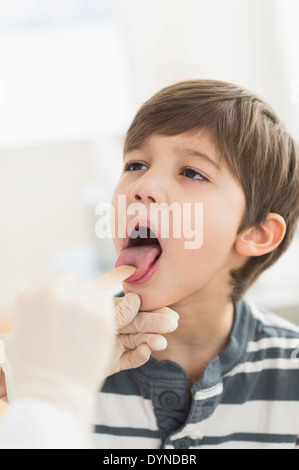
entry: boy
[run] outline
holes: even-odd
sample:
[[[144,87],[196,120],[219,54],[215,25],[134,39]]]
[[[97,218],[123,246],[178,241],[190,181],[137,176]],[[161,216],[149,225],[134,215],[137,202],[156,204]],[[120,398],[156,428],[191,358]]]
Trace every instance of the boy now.
[[[154,352],[148,362],[139,368],[120,372],[109,377],[99,397],[95,419],[94,443],[98,448],[296,448],[299,431],[299,365],[295,350],[299,345],[299,328],[243,300],[243,295],[261,273],[275,262],[288,247],[294,235],[299,216],[299,150],[273,111],[264,101],[248,91],[232,84],[207,79],[180,83],[163,89],[141,107],[127,133],[124,148],[124,168],[113,196],[116,226],[120,216],[125,217],[128,228],[127,239],[115,237],[114,243],[118,257],[117,264],[135,264],[138,268],[135,274],[123,283],[124,293],[132,292],[140,297],[142,310],[154,310],[167,306],[179,314],[179,325],[176,331],[167,335],[168,347],[164,351]],[[164,203],[170,205],[175,202],[183,210],[185,204],[203,204],[202,245],[195,249],[185,249],[186,237],[162,237],[160,227],[154,226],[148,216],[134,218],[128,210],[130,204],[138,203],[148,212],[151,206]],[[157,238],[150,232],[146,241],[129,235],[134,226],[152,230]],[[118,196],[126,196],[126,214],[119,214],[117,208]]]

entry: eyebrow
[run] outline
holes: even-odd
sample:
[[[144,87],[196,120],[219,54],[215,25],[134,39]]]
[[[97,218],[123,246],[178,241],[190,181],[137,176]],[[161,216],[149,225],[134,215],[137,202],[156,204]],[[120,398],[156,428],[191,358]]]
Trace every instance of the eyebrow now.
[[[203,160],[212,166],[219,172],[221,171],[221,167],[210,157],[206,154],[189,148],[185,148],[182,150],[180,149],[179,153],[199,158]],[[132,151],[145,149],[143,148],[145,147],[144,143],[139,144],[133,147],[128,150],[128,153]]]
[[[201,159],[205,161],[209,164],[213,166],[217,171],[221,171],[221,167],[210,157],[206,154],[201,152],[196,151],[192,149],[184,148],[181,153],[186,155],[196,157]]]

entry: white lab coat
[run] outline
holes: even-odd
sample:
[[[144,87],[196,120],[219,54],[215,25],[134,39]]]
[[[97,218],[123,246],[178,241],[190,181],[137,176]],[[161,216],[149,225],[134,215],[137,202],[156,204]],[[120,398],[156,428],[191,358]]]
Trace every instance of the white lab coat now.
[[[0,449],[86,449],[90,447],[89,436],[80,426],[76,419],[67,410],[45,401],[31,398],[16,401],[7,408],[1,417],[0,424]]]

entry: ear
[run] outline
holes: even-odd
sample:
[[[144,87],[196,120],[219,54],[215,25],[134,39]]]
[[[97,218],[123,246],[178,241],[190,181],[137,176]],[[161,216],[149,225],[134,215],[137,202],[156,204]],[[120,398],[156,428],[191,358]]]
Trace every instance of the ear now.
[[[286,228],[286,223],[282,216],[275,213],[269,213],[266,219],[259,226],[251,228],[238,235],[235,244],[235,248],[238,254],[251,257],[254,256],[259,256],[273,251],[281,242],[285,236]]]

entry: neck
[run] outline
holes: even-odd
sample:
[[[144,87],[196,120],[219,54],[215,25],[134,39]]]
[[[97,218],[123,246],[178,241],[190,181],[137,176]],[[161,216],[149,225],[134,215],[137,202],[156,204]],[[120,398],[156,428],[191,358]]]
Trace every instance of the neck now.
[[[167,349],[163,351],[152,353],[153,357],[158,360],[163,360],[168,359],[181,365],[186,371],[192,381],[198,380],[206,364],[224,350],[228,344],[229,338],[233,323],[233,303],[220,296],[212,299],[207,299],[189,303],[180,303],[169,306],[179,314],[179,327],[172,333],[165,336],[168,343]]]

